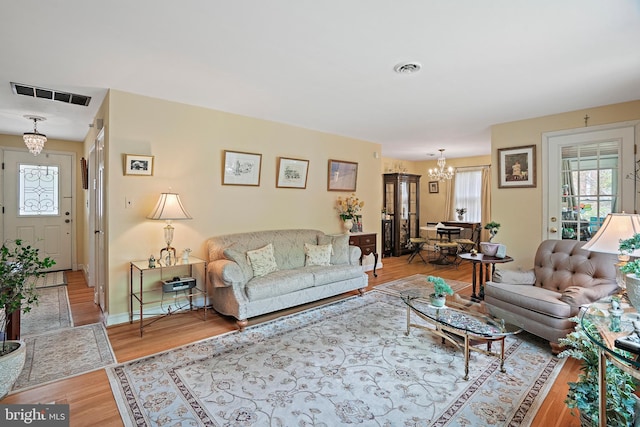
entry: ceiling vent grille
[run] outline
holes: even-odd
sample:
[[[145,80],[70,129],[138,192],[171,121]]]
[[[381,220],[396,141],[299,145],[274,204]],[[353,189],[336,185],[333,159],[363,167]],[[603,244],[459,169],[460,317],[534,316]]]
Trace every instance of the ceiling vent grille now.
[[[27,96],[44,99],[53,100],[75,105],[88,106],[92,97],[83,95],[53,90],[53,89],[42,88],[13,82],[10,83],[14,94]]]

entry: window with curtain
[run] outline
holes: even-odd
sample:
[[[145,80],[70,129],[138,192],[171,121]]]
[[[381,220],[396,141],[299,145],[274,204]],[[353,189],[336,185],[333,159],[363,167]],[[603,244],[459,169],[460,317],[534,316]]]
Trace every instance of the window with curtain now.
[[[453,207],[454,207],[452,220],[457,220],[457,214],[455,209],[466,208],[467,210],[464,216],[464,221],[471,222],[481,222],[482,214],[482,169],[457,169],[455,176],[454,199]]]

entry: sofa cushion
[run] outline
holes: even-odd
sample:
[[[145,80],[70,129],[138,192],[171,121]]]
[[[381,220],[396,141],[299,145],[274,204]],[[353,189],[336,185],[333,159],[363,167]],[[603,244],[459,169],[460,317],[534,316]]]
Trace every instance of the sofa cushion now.
[[[279,270],[260,277],[255,277],[246,284],[245,288],[245,292],[249,300],[253,301],[258,300],[281,296],[300,290],[312,287],[314,286],[314,275],[305,267],[300,269],[286,270]],[[311,267],[315,269],[320,267]]]
[[[531,285],[535,284],[536,280],[535,273],[533,269],[525,271],[504,270],[496,269],[493,275],[492,282],[503,283],[526,284]]]
[[[521,308],[544,314],[556,318],[568,318],[572,316],[575,311],[571,305],[561,300],[561,293],[536,286],[519,284],[510,284],[491,282],[487,282],[485,288],[485,296],[489,295],[493,298]]]
[[[232,248],[226,248],[223,252],[224,257],[229,260],[233,261],[238,264],[240,270],[244,276],[245,282],[253,278],[253,270],[247,259],[246,253]]]
[[[278,267],[274,257],[273,246],[270,242],[268,245],[258,249],[247,251],[247,258],[248,258],[252,268],[254,277],[259,277],[278,270]]]
[[[349,235],[344,234],[342,235],[337,235],[333,236],[327,235],[323,235],[319,236],[318,241],[319,245],[331,244],[333,249],[330,263],[333,265],[340,265],[349,264]]]
[[[332,244],[322,245],[313,245],[306,243],[304,245],[304,249],[306,256],[305,266],[326,266],[330,265],[331,256],[332,250]]]
[[[347,280],[359,277],[363,275],[362,268],[358,265],[342,265],[338,266],[309,267],[309,271],[314,275],[314,286],[320,286],[344,280]]]

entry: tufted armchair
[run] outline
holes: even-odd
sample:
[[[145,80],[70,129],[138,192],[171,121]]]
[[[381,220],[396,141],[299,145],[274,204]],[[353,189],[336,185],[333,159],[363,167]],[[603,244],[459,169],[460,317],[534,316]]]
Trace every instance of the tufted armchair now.
[[[542,242],[537,249],[533,269],[525,271],[496,270],[492,279],[485,284],[485,303],[491,314],[521,327],[525,330],[549,341],[555,352],[558,348],[558,338],[563,337],[574,329],[574,324],[569,319],[578,314],[581,305],[588,304],[615,293],[617,289],[615,265],[618,258],[614,255],[587,251],[581,248],[584,243],[571,240],[548,240]]]

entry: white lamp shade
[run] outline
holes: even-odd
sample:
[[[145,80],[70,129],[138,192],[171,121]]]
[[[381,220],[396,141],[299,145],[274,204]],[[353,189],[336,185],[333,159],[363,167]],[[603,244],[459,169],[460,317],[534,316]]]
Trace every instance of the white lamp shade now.
[[[618,213],[612,213],[607,215],[602,225],[597,232],[582,248],[590,251],[614,254],[620,253],[619,249],[620,241],[628,239],[640,232],[640,215],[636,214]],[[640,256],[640,248],[627,255],[636,257]]]
[[[176,220],[193,219],[183,206],[178,194],[174,193],[162,193],[155,207],[147,218],[155,220]]]

